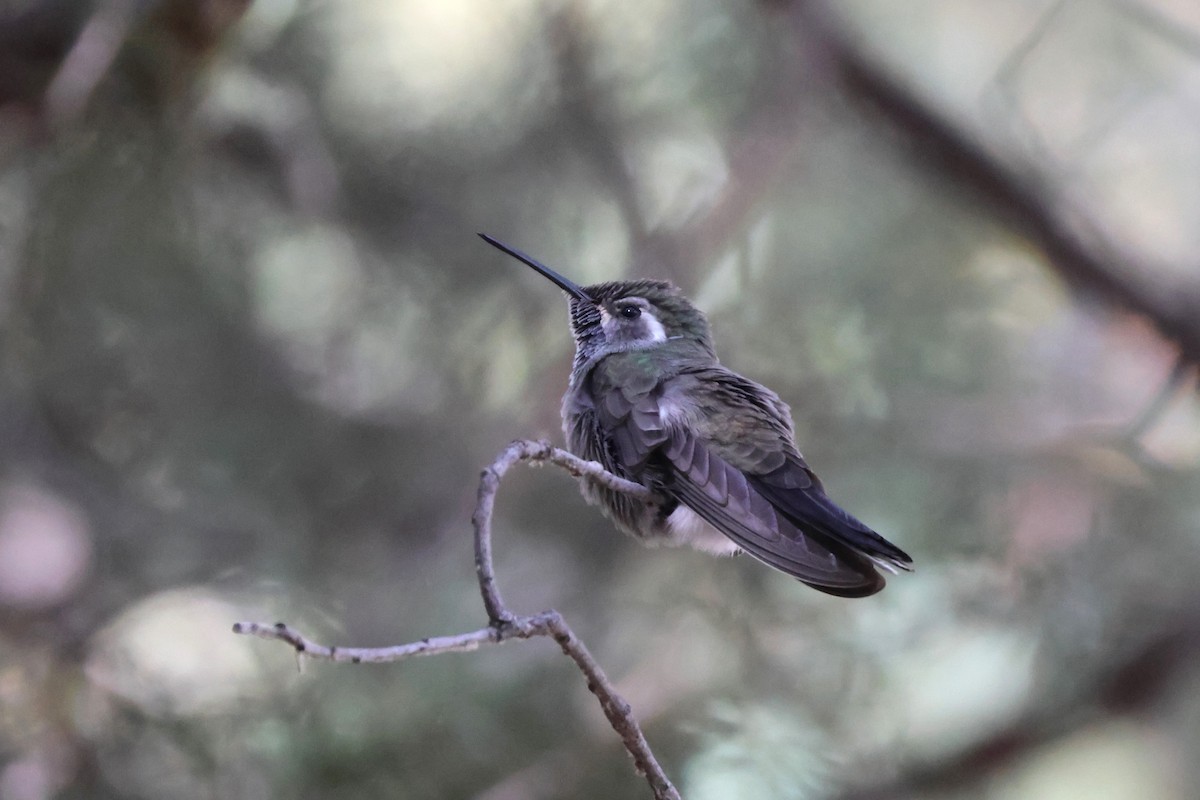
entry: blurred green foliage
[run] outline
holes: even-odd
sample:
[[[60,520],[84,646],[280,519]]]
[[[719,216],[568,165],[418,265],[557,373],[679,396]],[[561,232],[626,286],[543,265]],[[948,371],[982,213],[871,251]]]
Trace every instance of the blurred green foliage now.
[[[1145,319],[1091,303],[1004,219],[929,173],[895,132],[824,83],[796,40],[796,11],[787,3],[502,0],[497,3],[280,0],[134,3],[21,0],[0,12],[0,310],[0,798],[600,798],[649,796],[579,677],[547,641],[371,668],[295,662],[285,647],[232,636],[233,620],[280,618],[331,644],[383,645],[482,626],[468,527],[478,472],[510,438],[554,437],[571,354],[563,299],[549,286],[478,241],[475,231],[495,233],[583,283],[634,275],[672,278],[710,312],[723,361],[776,389],[792,406],[802,447],[837,499],[914,555],[919,569],[863,602],[827,598],[747,560],[642,548],[617,534],[558,471],[517,471],[504,482],[496,517],[498,577],[514,609],[559,608],[629,698],[665,768],[692,800],[848,797],[1193,798],[1200,790],[1195,569],[1200,568],[1200,405],[1187,378],[1139,425],[1168,383],[1178,354]],[[1084,220],[1113,240],[1139,281],[1195,293],[1200,204],[1200,18],[1187,0],[854,3],[838,5],[854,41],[1003,159],[1044,177],[1067,226]]]

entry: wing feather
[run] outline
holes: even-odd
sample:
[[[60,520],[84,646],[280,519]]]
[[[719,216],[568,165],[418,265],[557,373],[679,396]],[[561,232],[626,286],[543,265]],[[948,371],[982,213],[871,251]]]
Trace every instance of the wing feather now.
[[[751,476],[749,480],[756,490],[781,512],[796,523],[802,530],[810,531],[841,542],[894,569],[911,570],[911,557],[833,502],[811,479],[803,479],[805,475],[812,476],[811,470],[800,459],[788,459],[783,466],[764,476]]]
[[[691,462],[673,461],[672,479],[665,487],[682,502],[754,557],[820,590],[840,596],[857,597],[872,594],[884,587],[884,580],[874,569],[869,559],[834,541],[826,541],[823,537],[807,536],[756,491],[742,472],[724,461],[697,442],[693,442],[692,450],[695,455]],[[736,487],[725,504],[718,503],[705,489],[708,476],[723,471],[728,485]],[[697,464],[704,464],[705,480],[698,480]],[[692,438],[687,432],[676,430],[670,436]]]
[[[603,398],[595,407],[602,428],[610,433],[615,458],[625,472],[644,482],[651,480],[754,557],[824,592],[852,598],[876,593],[885,585],[875,566],[909,568],[908,556],[833,503],[792,443],[792,424],[787,407],[772,392],[715,364],[656,383],[643,380],[607,383],[597,394]],[[664,395],[674,411],[687,402],[697,403],[687,425],[679,423],[679,415],[663,415]]]

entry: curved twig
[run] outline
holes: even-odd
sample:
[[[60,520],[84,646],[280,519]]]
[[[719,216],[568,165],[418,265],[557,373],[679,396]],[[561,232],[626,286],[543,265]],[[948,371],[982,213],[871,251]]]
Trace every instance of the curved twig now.
[[[518,440],[509,444],[491,465],[482,472],[476,509],[471,520],[475,530],[475,556],[476,570],[485,609],[493,626],[511,622],[514,617],[503,602],[496,585],[491,548],[491,520],[500,480],[513,464],[523,461],[538,463],[549,462],[561,467],[576,478],[585,477],[609,489],[642,499],[649,499],[651,493],[643,486],[620,478],[608,472],[598,463],[583,460],[544,441]]]
[[[474,651],[482,645],[536,637],[551,637],[586,677],[588,689],[596,696],[606,717],[632,757],[637,771],[647,779],[656,800],[680,800],[679,794],[655,758],[628,703],[618,693],[607,675],[557,611],[549,610],[530,616],[517,616],[505,606],[496,584],[491,545],[491,520],[501,479],[514,464],[521,462],[556,464],[577,478],[586,479],[640,499],[649,499],[648,489],[610,474],[598,463],[583,460],[544,441],[518,440],[509,444],[489,467],[482,471],[476,509],[472,518],[475,534],[475,564],[483,604],[488,617],[488,627],[468,633],[429,638],[405,644],[378,648],[359,648],[328,646],[316,643],[283,623],[236,622],[233,632],[285,642],[303,657],[350,663],[389,663],[417,656]]]

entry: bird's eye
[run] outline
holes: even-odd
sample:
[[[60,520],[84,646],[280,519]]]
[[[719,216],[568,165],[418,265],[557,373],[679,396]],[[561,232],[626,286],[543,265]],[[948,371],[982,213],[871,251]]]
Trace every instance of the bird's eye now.
[[[618,307],[618,313],[623,317],[630,320],[639,318],[641,311],[639,306],[631,304],[626,304]]]

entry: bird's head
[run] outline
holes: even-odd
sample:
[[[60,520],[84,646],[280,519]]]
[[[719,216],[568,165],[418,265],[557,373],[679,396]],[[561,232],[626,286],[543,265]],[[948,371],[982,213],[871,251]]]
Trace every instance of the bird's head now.
[[[489,243],[525,263],[553,282],[569,295],[570,323],[577,350],[576,363],[612,352],[651,348],[667,342],[680,341],[698,345],[709,352],[713,350],[709,325],[704,314],[685,297],[679,288],[668,282],[656,280],[615,281],[581,287],[532,258],[484,234],[479,234]]]

